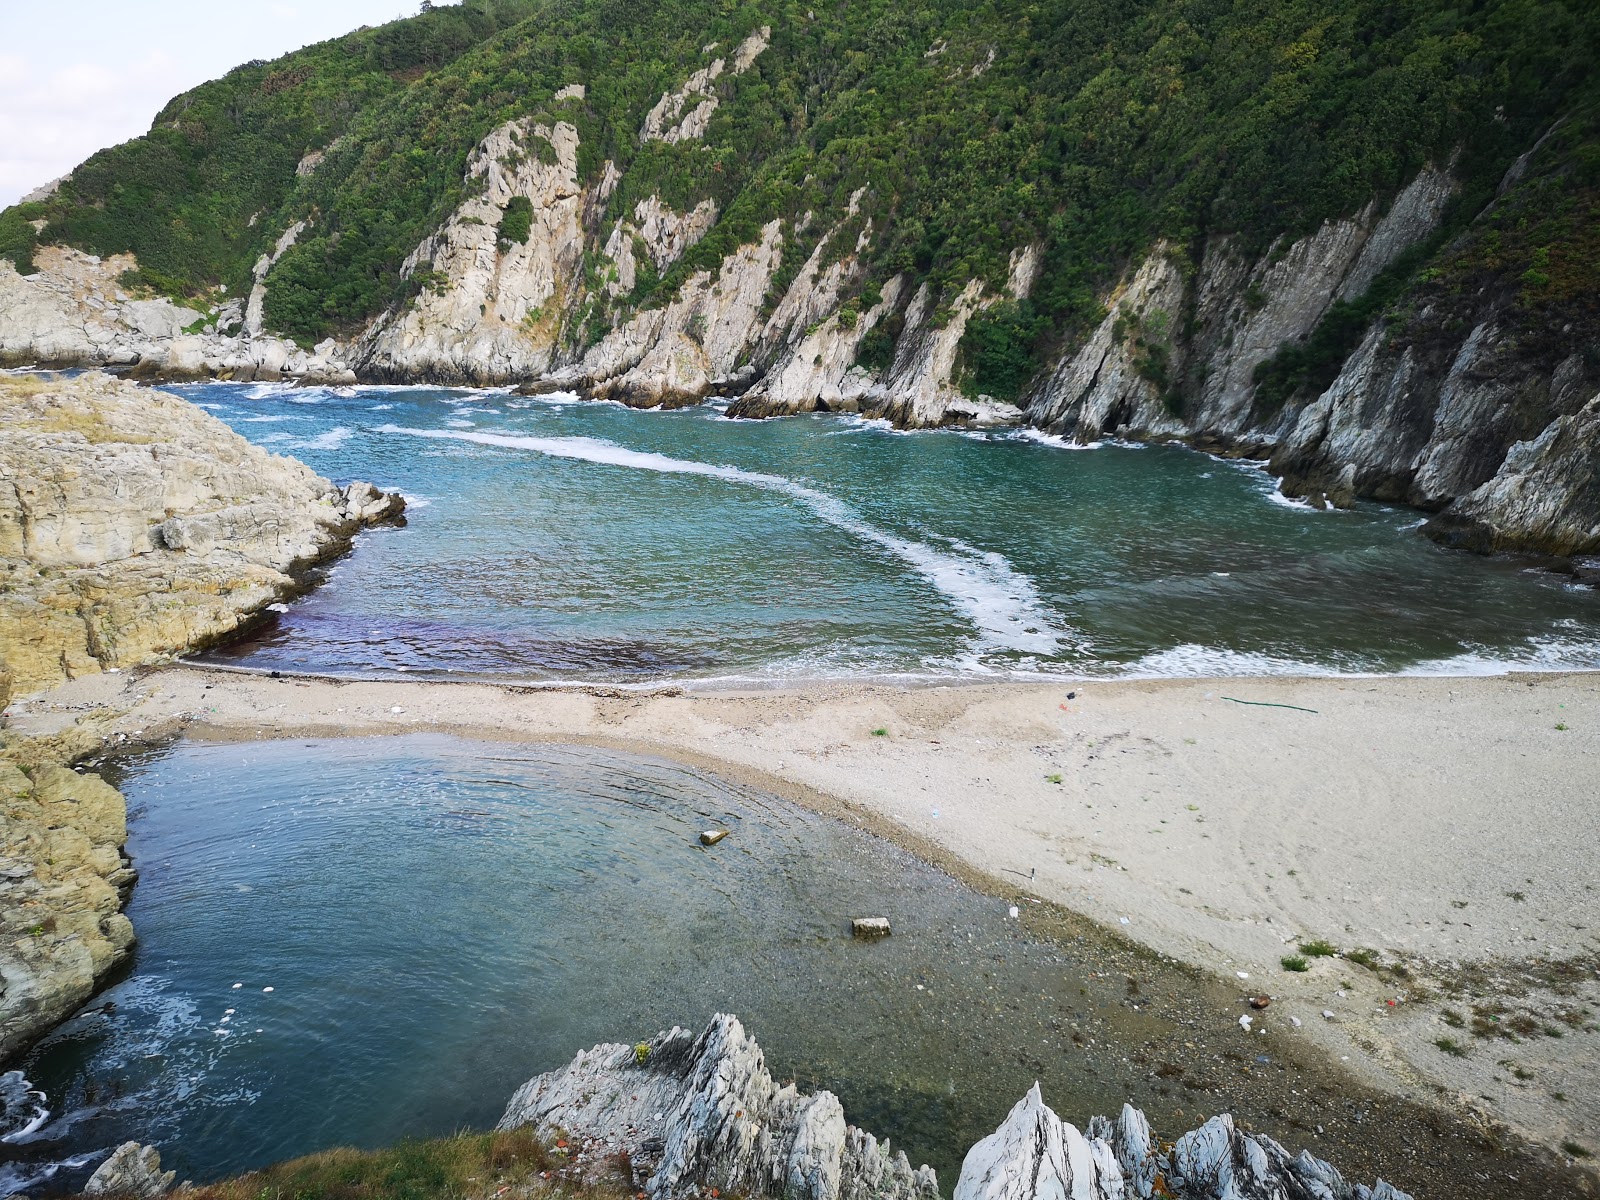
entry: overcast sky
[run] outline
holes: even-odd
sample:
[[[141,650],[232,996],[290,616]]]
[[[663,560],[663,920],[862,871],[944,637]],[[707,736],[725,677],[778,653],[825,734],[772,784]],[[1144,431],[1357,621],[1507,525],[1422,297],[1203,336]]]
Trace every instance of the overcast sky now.
[[[96,150],[143,134],[168,99],[251,59],[268,59],[362,26],[416,13],[419,0],[151,0],[0,0],[0,209],[35,188],[66,173]]]

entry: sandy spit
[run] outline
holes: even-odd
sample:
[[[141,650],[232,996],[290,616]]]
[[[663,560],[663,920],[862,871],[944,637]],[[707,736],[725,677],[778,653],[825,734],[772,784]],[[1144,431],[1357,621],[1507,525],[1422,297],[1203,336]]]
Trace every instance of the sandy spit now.
[[[869,817],[879,830],[1001,889],[1057,902],[1157,951],[1264,993],[1302,1022],[1292,1029],[1370,1084],[1510,1128],[1571,1158],[1600,1149],[1600,676],[1582,674],[1472,678],[1230,679],[904,687],[836,682],[749,692],[546,690],[454,683],[281,678],[181,666],[85,679],[11,707],[10,727],[22,736],[91,735],[114,746],[186,732],[191,737],[319,736],[420,731],[600,744],[679,758],[817,807]],[[1318,938],[1343,954],[1308,958],[1305,972],[1286,971],[1281,960]]]

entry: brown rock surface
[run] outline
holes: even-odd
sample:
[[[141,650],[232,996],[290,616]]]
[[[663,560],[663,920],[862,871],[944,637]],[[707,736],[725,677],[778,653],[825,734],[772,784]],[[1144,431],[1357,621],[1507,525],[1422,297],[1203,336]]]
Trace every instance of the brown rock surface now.
[[[96,776],[57,766],[35,767],[30,776],[11,763],[0,761],[0,1063],[14,1055],[89,998],[109,971],[126,957],[134,942],[133,927],[121,910],[135,877],[121,851],[127,835],[125,803],[120,793]]]
[[[97,375],[76,378],[0,377],[0,678],[0,689],[23,693],[109,668],[130,666],[191,650],[231,633],[253,614],[299,590],[304,568],[346,551],[359,527],[398,516],[404,501],[358,482],[342,490],[293,459],[268,454],[185,400]]]

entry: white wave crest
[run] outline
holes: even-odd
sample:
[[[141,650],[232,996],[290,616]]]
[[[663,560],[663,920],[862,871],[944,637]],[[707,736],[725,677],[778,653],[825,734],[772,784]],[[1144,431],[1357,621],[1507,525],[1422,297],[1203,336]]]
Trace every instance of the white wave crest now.
[[[1055,655],[1074,635],[1057,625],[1032,581],[999,555],[950,540],[950,552],[879,529],[837,498],[781,476],[632,450],[601,439],[582,437],[547,438],[478,432],[418,429],[390,425],[379,428],[379,432],[531,451],[551,457],[664,473],[710,477],[793,497],[823,521],[900,558],[945,596],[977,628],[981,647],[1043,655]]]

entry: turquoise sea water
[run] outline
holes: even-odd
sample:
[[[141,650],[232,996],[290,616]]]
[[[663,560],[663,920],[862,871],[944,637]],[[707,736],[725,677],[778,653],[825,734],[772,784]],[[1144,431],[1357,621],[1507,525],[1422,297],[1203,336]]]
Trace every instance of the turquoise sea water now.
[[[338,481],[365,477],[411,498],[409,527],[367,534],[320,588],[219,658],[260,667],[342,673],[405,672],[614,682],[881,675],[1162,675],[1281,672],[1454,672],[1600,666],[1600,595],[1519,560],[1446,552],[1420,536],[1418,513],[1366,504],[1354,512],[1318,512],[1285,500],[1258,465],[1217,460],[1175,446],[1070,448],[1029,431],[897,433],[878,423],[827,415],[762,422],[728,421],[715,404],[674,412],[643,412],[566,398],[417,388],[299,389],[276,385],[201,384],[174,389],[261,445],[296,456]]]

